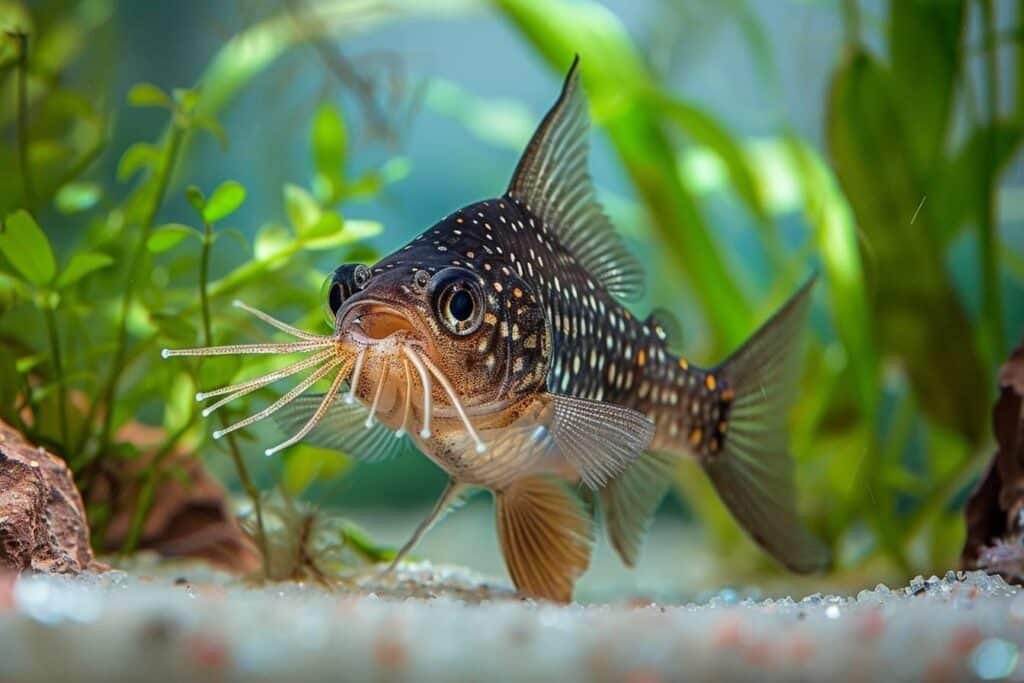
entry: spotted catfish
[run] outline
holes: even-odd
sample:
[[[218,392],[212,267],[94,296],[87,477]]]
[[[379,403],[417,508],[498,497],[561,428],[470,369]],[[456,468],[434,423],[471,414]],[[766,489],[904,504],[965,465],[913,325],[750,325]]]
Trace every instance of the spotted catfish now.
[[[205,413],[296,372],[310,371],[305,379],[265,409],[214,434],[218,437],[275,413],[292,436],[266,453],[270,454],[304,439],[366,459],[382,459],[412,445],[450,475],[448,484],[432,512],[397,555],[396,564],[440,517],[472,489],[485,488],[494,494],[499,542],[512,580],[523,593],[559,601],[570,601],[575,582],[589,565],[597,504],[602,508],[611,543],[627,566],[634,564],[651,517],[669,487],[680,459],[699,461],[735,518],[767,552],[794,571],[807,572],[825,567],[829,554],[797,519],[792,471],[783,422],[795,385],[796,351],[809,299],[810,282],[723,364],[703,370],[670,353],[657,322],[637,318],[622,303],[641,292],[644,268],[629,254],[596,200],[587,169],[587,111],[574,62],[560,96],[531,139],[504,195],[457,210],[375,265],[344,265],[335,271],[325,296],[334,330],[327,336],[302,331],[245,307],[266,322],[295,337],[295,342],[166,351],[167,355],[304,352],[312,355],[271,374],[198,395],[199,400],[218,397]],[[331,383],[325,394],[301,395],[322,380]]]

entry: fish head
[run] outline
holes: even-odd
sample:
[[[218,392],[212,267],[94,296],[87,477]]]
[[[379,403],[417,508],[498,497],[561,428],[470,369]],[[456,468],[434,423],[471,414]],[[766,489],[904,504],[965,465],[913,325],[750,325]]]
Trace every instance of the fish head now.
[[[483,249],[474,249],[474,239],[448,218],[402,248],[373,265],[347,264],[336,269],[325,286],[324,299],[340,347],[357,360],[349,382],[353,396],[373,410],[379,420],[393,429],[421,429],[432,416],[436,426],[459,410],[480,414],[497,413],[534,392],[543,390],[550,353],[550,334],[537,291],[501,258],[485,260]]]

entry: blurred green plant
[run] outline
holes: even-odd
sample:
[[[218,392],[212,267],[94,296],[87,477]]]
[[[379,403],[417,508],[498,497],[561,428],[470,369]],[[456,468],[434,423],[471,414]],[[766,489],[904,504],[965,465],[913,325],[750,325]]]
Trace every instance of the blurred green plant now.
[[[0,162],[20,170],[0,179],[0,205],[4,218],[0,241],[0,417],[66,458],[88,504],[97,544],[101,547],[115,501],[92,496],[92,486],[102,473],[136,471],[120,464],[143,457],[130,524],[121,550],[135,549],[160,482],[175,475],[171,454],[219,448],[230,454],[262,529],[259,491],[246,466],[241,439],[235,435],[213,444],[195,400],[196,389],[229,384],[243,371],[237,359],[216,358],[190,364],[160,362],[161,347],[217,344],[239,332],[259,338],[250,321],[226,304],[240,296],[270,310],[285,305],[303,311],[302,325],[322,324],[319,290],[325,275],[316,269],[313,256],[327,249],[344,257],[375,258],[363,241],[381,231],[379,223],[344,219],[339,208],[348,200],[373,195],[403,172],[392,163],[357,176],[348,169],[345,121],[339,109],[325,101],[310,122],[311,190],[294,183],[283,186],[283,207],[288,223],[268,222],[250,239],[227,223],[246,198],[245,187],[228,179],[207,195],[191,184],[183,192],[195,215],[162,223],[179,175],[186,173],[185,146],[195,134],[211,134],[226,150],[229,139],[207,102],[225,102],[224,93],[205,89],[177,89],[169,93],[149,82],[132,86],[125,98],[129,107],[163,110],[168,123],[155,142],[134,142],[121,153],[116,180],[133,186],[130,191],[99,181],[92,162],[107,150],[112,117],[97,114],[88,96],[63,86],[62,72],[75,66],[78,45],[103,29],[103,19],[89,23],[57,6],[31,13],[18,4],[4,3],[0,10],[0,124],[14,144],[0,146]],[[326,458],[303,445],[284,459],[283,484],[295,495],[321,475],[335,475],[347,468],[342,455]],[[161,424],[164,438],[151,452],[141,453],[128,432],[135,421]],[[267,360],[246,364],[246,375],[266,366]],[[248,401],[221,414],[223,420],[246,408]],[[215,252],[226,238],[231,248]],[[255,534],[265,551],[264,536]]]

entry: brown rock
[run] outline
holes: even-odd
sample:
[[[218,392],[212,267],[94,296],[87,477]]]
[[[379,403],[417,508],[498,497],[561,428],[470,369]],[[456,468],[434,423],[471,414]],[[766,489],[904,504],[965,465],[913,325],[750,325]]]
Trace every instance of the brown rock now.
[[[85,570],[94,562],[82,499],[74,483],[72,474],[63,460],[43,449],[29,444],[18,431],[0,420],[0,567],[17,571],[28,569],[57,573],[72,573]]]
[[[963,567],[970,569],[985,569],[1002,574],[1009,582],[1024,583],[1024,454],[1024,343],[1012,353],[1000,370],[997,379],[1000,395],[993,409],[993,431],[997,441],[998,449],[982,480],[967,502],[966,510],[967,536],[962,556]]]

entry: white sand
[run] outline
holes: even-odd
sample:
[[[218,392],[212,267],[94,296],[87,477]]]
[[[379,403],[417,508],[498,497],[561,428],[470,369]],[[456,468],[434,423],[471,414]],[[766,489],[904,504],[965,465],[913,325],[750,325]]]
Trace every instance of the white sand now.
[[[810,596],[801,600],[738,601],[735,592],[725,592],[701,604],[555,606],[510,599],[506,588],[481,589],[472,574],[420,564],[405,567],[398,577],[364,588],[385,593],[410,589],[435,598],[411,599],[349,594],[308,585],[277,585],[255,589],[196,574],[183,583],[164,578],[144,579],[118,572],[82,577],[27,576],[0,580],[0,680],[258,680],[263,681],[350,680],[655,680],[720,678],[901,680],[1024,677],[1018,650],[1024,642],[1024,592],[979,573],[916,581],[906,588],[863,591],[854,598]],[[473,595],[491,590],[499,598],[474,604]]]

